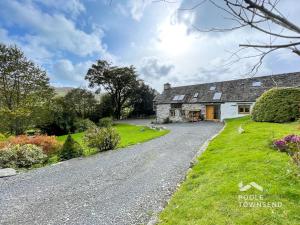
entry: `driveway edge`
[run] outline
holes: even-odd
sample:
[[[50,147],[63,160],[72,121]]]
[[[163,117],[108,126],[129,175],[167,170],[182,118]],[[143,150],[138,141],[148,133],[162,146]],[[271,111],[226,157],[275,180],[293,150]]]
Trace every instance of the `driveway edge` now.
[[[188,174],[191,170],[193,166],[197,163],[198,163],[198,159],[201,154],[206,150],[212,140],[216,138],[217,136],[223,132],[227,124],[225,121],[224,124],[223,128],[209,139],[205,141],[197,152],[196,154],[190,162],[190,166],[186,173],[184,178],[177,186],[176,190],[172,193],[171,197],[178,190],[181,185],[186,179]],[[158,222],[158,214],[163,211],[166,206],[168,205],[171,198],[166,202],[166,203],[162,210],[151,217],[149,223],[148,221],[147,225],[156,225]]]

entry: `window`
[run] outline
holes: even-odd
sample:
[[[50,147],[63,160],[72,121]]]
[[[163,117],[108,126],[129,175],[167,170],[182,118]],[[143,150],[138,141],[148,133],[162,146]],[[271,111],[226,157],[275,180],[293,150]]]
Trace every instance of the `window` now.
[[[260,87],[261,86],[261,82],[260,81],[256,81],[252,83],[252,86],[255,87]]]
[[[193,97],[193,98],[197,98],[199,94],[200,93],[195,93]]]
[[[222,94],[221,92],[216,92],[213,97],[213,100],[219,100],[221,98]]]
[[[182,107],[182,103],[172,103],[171,105],[171,109],[181,109]]]
[[[173,101],[179,101],[184,99],[185,95],[176,95],[173,97]]]
[[[170,111],[170,115],[171,117],[175,117],[175,110],[171,109]]]
[[[250,114],[250,105],[239,105],[238,108],[238,113],[241,114]]]
[[[215,86],[211,86],[209,90],[212,91],[213,91],[217,88]]]

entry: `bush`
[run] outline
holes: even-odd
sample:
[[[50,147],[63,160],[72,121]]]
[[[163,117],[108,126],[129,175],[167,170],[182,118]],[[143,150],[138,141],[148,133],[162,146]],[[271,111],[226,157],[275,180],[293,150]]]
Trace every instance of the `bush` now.
[[[60,154],[60,158],[64,160],[67,160],[72,158],[79,157],[83,155],[83,150],[79,143],[74,140],[71,136],[70,134],[69,134],[61,150]]]
[[[40,135],[34,136],[20,135],[18,136],[12,137],[8,139],[7,144],[16,145],[20,144],[18,145],[32,144],[38,146],[42,148],[44,153],[48,155],[50,155],[58,152],[61,147],[61,145],[57,140],[55,136]]]
[[[104,151],[111,150],[116,148],[120,140],[120,136],[115,129],[111,127],[106,127],[108,128],[92,128],[87,131],[85,135],[85,140],[88,146],[93,148],[97,148],[100,151]]]
[[[0,142],[1,142],[6,140],[6,136],[4,134],[0,133]]]
[[[75,125],[74,123],[76,131],[74,132],[83,132],[85,131],[91,127],[92,127],[96,126],[96,124],[90,120],[88,119],[78,119],[75,121]]]
[[[105,117],[99,120],[99,126],[102,127],[107,127],[105,128],[110,127],[113,125],[113,119],[110,117]]]
[[[300,88],[274,88],[265,92],[257,101],[252,111],[252,120],[260,122],[280,122],[278,123],[285,122],[294,121],[298,119],[300,115],[300,109],[299,111],[300,101]]]
[[[35,145],[30,144],[26,144],[24,145],[9,145],[4,148],[0,150],[0,167],[6,168],[7,167],[16,167],[20,168],[23,167],[28,168],[35,164],[39,164],[44,162],[47,157],[43,152],[42,148]]]

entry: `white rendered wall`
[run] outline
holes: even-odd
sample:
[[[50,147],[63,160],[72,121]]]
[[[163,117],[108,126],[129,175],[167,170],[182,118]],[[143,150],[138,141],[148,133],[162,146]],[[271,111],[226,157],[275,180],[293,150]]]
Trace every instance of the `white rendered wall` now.
[[[241,117],[246,115],[248,114],[239,114],[238,111],[238,105],[250,105],[250,111],[252,111],[252,109],[255,103],[253,102],[243,102],[245,103],[239,102],[240,103],[234,102],[227,102],[222,104],[220,109],[221,113],[221,121],[228,118],[234,118]]]

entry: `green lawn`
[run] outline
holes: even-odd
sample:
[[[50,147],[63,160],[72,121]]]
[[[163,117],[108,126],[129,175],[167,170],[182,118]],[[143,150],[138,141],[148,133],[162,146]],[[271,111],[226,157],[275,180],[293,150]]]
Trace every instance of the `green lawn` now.
[[[272,123],[258,123],[251,121],[248,116],[244,118],[228,120],[225,130],[216,138],[211,142],[208,148],[199,158],[199,162],[193,167],[186,180],[172,198],[170,202],[160,216],[160,224],[181,225],[179,224],[216,225],[251,225],[255,224],[264,225],[289,224],[300,225],[300,178],[299,169],[291,161],[290,157],[284,153],[280,153],[269,147],[270,141],[274,138],[280,138],[285,135],[294,133],[299,134],[299,123],[278,124]],[[251,195],[262,196],[263,200],[255,200],[259,202],[281,202],[283,206],[278,208],[258,207],[252,208],[240,207],[238,199],[239,195],[247,196]],[[244,185],[251,182],[255,182],[263,187],[265,191],[261,192],[253,188],[245,192],[240,192],[237,185],[242,181]],[[240,135],[237,130],[241,123],[246,132]]]
[[[117,124],[113,126],[117,130],[121,137],[120,144],[119,142],[118,148],[121,148],[140,143],[159,137],[168,133],[170,131],[166,130],[163,130],[159,131],[151,129],[145,126],[139,126],[128,124]],[[84,155],[90,155],[96,153],[97,151],[96,149],[92,149],[86,146],[86,145],[83,140],[84,135],[84,131],[80,133],[72,134],[72,136],[75,140],[81,144],[84,149]],[[67,139],[67,135],[56,137],[59,141],[63,142]]]

